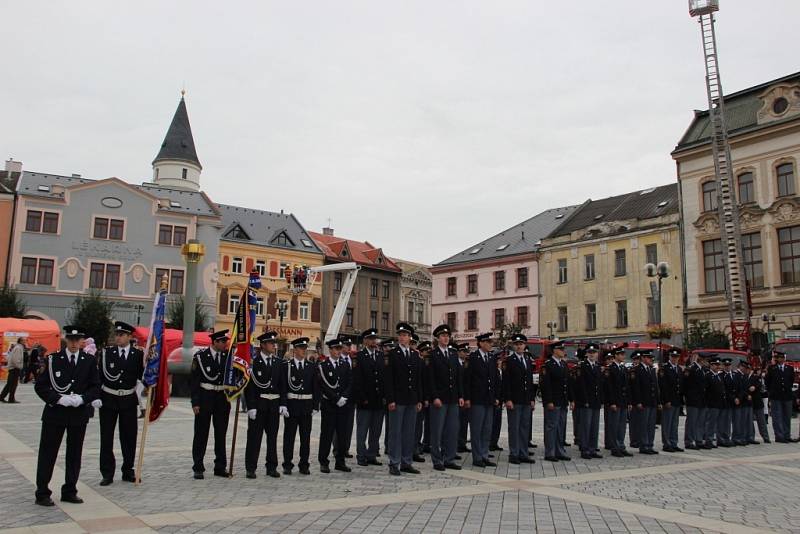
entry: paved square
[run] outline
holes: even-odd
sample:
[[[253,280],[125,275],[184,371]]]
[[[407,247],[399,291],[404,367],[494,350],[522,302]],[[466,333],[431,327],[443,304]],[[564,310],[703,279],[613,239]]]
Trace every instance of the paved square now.
[[[535,465],[509,465],[506,452],[499,453],[497,468],[475,469],[466,454],[462,471],[433,472],[430,463],[418,464],[423,474],[391,477],[385,467],[360,468],[352,461],[353,473],[320,474],[316,460],[317,440],[312,438],[311,476],[283,476],[277,480],[264,477],[261,469],[256,480],[245,479],[242,472],[247,417],[240,415],[234,479],[230,480],[210,476],[201,482],[191,479],[192,413],[187,399],[174,399],[160,422],[150,426],[142,486],[116,481],[110,487],[99,487],[99,423],[94,417],[87,431],[79,493],[87,503],[43,508],[33,504],[34,481],[42,405],[30,385],[20,385],[18,405],[0,404],[0,530],[12,532],[227,532],[424,533],[453,532],[548,532],[635,532],[800,532],[800,498],[796,490],[800,482],[800,445],[774,444],[650,456],[637,455],[628,459],[581,460],[573,446],[573,462],[544,463],[541,448],[535,450]],[[51,487],[56,498],[64,474],[59,461]],[[541,444],[541,413],[536,411],[533,440]],[[318,434],[319,420],[315,417],[313,437]]]

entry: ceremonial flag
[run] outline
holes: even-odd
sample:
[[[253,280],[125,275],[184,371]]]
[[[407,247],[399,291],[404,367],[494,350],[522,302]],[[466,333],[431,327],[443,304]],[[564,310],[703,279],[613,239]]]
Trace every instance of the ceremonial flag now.
[[[234,321],[225,369],[224,380],[225,392],[229,402],[234,400],[242,393],[250,378],[250,369],[252,348],[251,339],[255,324],[257,299],[255,290],[261,288],[261,281],[258,272],[254,269],[250,274],[247,290],[243,293],[237,308],[236,317]]]
[[[145,351],[146,359],[146,365],[142,383],[149,388],[155,388],[152,396],[152,404],[149,417],[150,422],[156,421],[168,404],[169,398],[169,388],[167,368],[167,356],[165,352],[164,334],[165,328],[166,295],[167,290],[164,284],[156,296],[153,308],[153,312],[150,324],[149,335]]]

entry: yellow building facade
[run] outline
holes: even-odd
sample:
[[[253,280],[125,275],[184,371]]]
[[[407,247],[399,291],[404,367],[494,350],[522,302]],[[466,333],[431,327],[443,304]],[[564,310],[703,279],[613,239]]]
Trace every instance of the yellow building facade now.
[[[323,265],[325,258],[293,215],[220,205],[226,227],[219,245],[219,268],[217,286],[217,300],[218,308],[215,323],[215,330],[232,328],[239,299],[246,289],[250,272],[255,268],[261,277],[262,287],[258,292],[257,314],[255,331],[257,335],[268,329],[277,331],[283,344],[297,337],[308,337],[313,350],[320,339],[320,310],[322,290],[322,278],[319,274],[308,286],[308,291],[299,294],[291,292],[286,277],[286,271],[298,267],[315,267]]]
[[[678,344],[682,342],[681,327],[683,319],[680,241],[677,186],[670,185],[596,201],[588,201],[547,238],[543,240],[539,265],[540,286],[542,295],[540,302],[540,332],[564,339],[590,339],[602,341],[649,341],[648,329],[658,323],[658,299],[653,298],[652,283],[658,284],[658,278],[646,276],[645,264],[665,262],[669,265],[669,275],[662,279],[661,298],[661,324],[673,327],[674,333],[667,342]]]

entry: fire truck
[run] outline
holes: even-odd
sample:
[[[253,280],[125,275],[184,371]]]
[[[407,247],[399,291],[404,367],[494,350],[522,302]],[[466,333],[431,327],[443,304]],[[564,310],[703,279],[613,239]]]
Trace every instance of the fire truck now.
[[[800,388],[800,330],[790,330],[786,332],[785,337],[776,341],[773,347],[786,354],[785,363],[794,369],[794,381],[793,390],[796,391]]]

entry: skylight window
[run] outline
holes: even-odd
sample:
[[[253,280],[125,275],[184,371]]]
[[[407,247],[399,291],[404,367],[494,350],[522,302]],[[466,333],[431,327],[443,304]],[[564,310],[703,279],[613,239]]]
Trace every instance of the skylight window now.
[[[303,239],[301,241],[304,246],[308,248],[313,248],[313,246],[312,244],[309,240]]]
[[[501,251],[506,249],[509,245],[510,244],[505,244],[498,246],[496,249],[496,251]]]
[[[555,217],[555,219],[560,219],[564,217],[564,214],[557,214]]]
[[[603,218],[603,214],[599,214],[594,217],[594,220],[598,220]]]
[[[479,253],[482,249],[482,247],[477,247],[473,249],[472,249],[469,254],[473,255]]]
[[[657,188],[649,188],[651,189],[647,189],[640,192],[640,196],[643,195],[645,195],[653,192]]]
[[[37,190],[41,192],[50,192],[50,186],[46,185],[38,185]]]
[[[179,208],[181,207],[181,203],[177,201],[171,200],[170,201],[170,207]]]
[[[660,208],[665,207],[668,203],[668,201],[661,201],[657,206]]]

